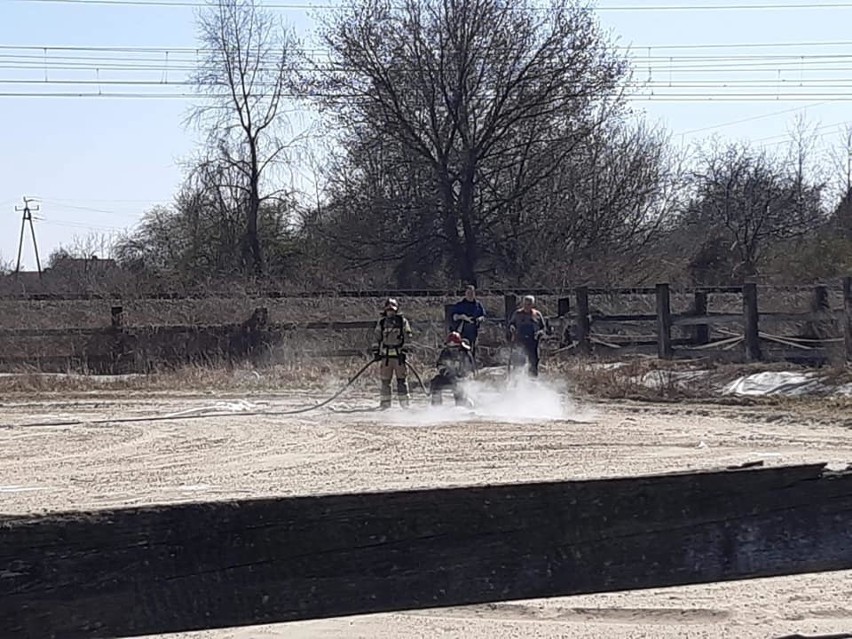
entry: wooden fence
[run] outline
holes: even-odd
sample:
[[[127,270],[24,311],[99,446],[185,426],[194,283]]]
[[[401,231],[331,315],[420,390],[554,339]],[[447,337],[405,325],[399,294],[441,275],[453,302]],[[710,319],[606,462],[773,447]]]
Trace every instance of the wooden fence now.
[[[766,312],[759,309],[759,292],[756,284],[677,291],[692,298],[690,310],[680,313],[672,312],[672,291],[666,283],[650,288],[612,289],[578,288],[556,300],[556,314],[548,318],[555,337],[547,342],[545,353],[618,354],[637,351],[654,353],[661,358],[708,356],[753,361],[765,359],[822,362],[829,360],[829,351],[843,359],[852,360],[852,278],[845,278],[842,289],[843,308],[829,308],[829,290],[825,285],[811,288],[808,312]],[[245,322],[210,326],[194,325],[127,326],[123,306],[111,306],[108,326],[98,328],[0,329],[0,346],[52,340],[72,345],[63,352],[52,348],[9,355],[10,348],[0,348],[0,366],[34,365],[43,370],[85,369],[92,372],[113,373],[144,371],[161,364],[248,359],[259,361],[287,337],[299,331],[328,332],[362,331],[355,348],[317,348],[305,354],[316,356],[365,356],[369,348],[367,335],[376,320],[296,322],[269,322],[267,309],[259,306]],[[593,298],[600,296],[651,296],[656,312],[637,314],[606,314],[594,311]],[[491,316],[486,324],[494,328],[490,343],[482,339],[484,349],[501,347],[504,321],[519,304],[516,293],[503,293],[503,316]],[[713,295],[741,296],[741,312],[712,312],[710,302]],[[438,337],[451,327],[450,305],[444,306],[444,320],[414,321],[419,333],[428,327]],[[803,328],[793,334],[781,334],[768,329],[783,325]]]
[[[852,360],[852,278],[844,278],[842,291],[843,308],[831,309],[829,303],[829,290],[825,285],[811,288],[810,310],[803,312],[764,312],[759,309],[758,286],[752,283],[739,287],[708,288],[691,291],[693,302],[689,312],[674,314],[671,309],[671,292],[668,284],[658,284],[654,289],[632,289],[633,294],[655,295],[655,314],[611,315],[590,313],[590,290],[582,288],[575,290],[576,312],[569,313],[570,298],[559,300],[560,314],[573,319],[573,345],[567,337],[562,338],[582,353],[589,353],[596,349],[612,351],[627,346],[653,346],[661,359],[732,350],[741,346],[741,357],[746,361],[759,361],[765,358],[763,344],[784,347],[774,358],[821,361],[828,359],[827,348],[836,343],[847,360]],[[597,332],[600,328],[653,323],[655,330],[650,339],[633,338],[621,343]],[[733,294],[740,294],[742,302],[742,312],[710,312],[708,301],[711,294]],[[780,324],[797,325],[805,328],[796,335],[778,335],[762,329]],[[673,338],[673,329],[689,329],[690,335],[684,338]],[[722,335],[720,339],[711,342],[711,330],[714,326]],[[731,325],[740,326],[740,331],[730,330]]]
[[[121,637],[479,603],[639,589],[852,569],[852,471],[829,471],[822,465],[765,468],[751,467],[639,477],[216,502],[0,518],[0,628],[5,639]]]

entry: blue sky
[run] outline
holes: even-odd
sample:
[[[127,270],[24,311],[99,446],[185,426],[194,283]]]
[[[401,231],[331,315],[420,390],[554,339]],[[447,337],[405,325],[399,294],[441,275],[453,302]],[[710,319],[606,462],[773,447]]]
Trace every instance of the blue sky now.
[[[41,198],[36,230],[43,263],[52,249],[90,233],[110,233],[133,225],[143,210],[155,204],[169,204],[182,179],[181,160],[191,155],[197,135],[182,124],[191,102],[184,99],[145,99],[0,97],[3,154],[0,158],[0,260],[8,262],[16,258],[21,215],[13,210],[24,195]],[[812,58],[800,65],[763,60],[764,72],[749,76],[733,73],[731,55],[852,55],[852,44],[789,47],[666,49],[667,45],[814,43],[851,41],[847,26],[852,23],[852,7],[747,10],[606,10],[611,7],[740,4],[716,0],[697,3],[683,0],[599,0],[601,24],[623,45],[635,48],[637,80],[649,79],[647,55],[653,59],[652,80],[659,82],[674,78],[693,80],[758,78],[768,82],[766,92],[797,80],[849,77],[850,65],[833,74],[811,69],[822,64]],[[19,84],[7,80],[44,79],[36,58],[44,52],[12,50],[7,47],[118,46],[173,49],[197,47],[193,7],[119,6],[0,0],[0,51],[0,94],[39,91],[97,91],[98,87]],[[850,102],[817,98],[804,100],[741,101],[737,102],[639,100],[635,105],[653,122],[664,124],[676,141],[687,142],[716,133],[726,138],[748,139],[767,146],[782,143],[797,113],[806,113],[825,143],[834,142],[838,125],[850,120]],[[702,70],[661,73],[666,56],[719,56],[722,61],[691,63],[695,66],[723,65],[727,70],[713,74]],[[278,10],[303,38],[309,38],[314,25],[309,9]],[[9,55],[34,55],[30,70],[21,70]],[[24,267],[36,267],[31,245],[25,239]],[[774,7],[802,3],[789,0],[775,0]],[[825,89],[852,95],[852,88]],[[61,73],[50,71],[51,81],[62,77]],[[109,71],[102,70],[100,80],[109,79]],[[804,87],[795,90],[808,93],[817,89]],[[771,4],[765,0],[755,0],[752,4]],[[751,118],[740,124],[717,126]],[[51,48],[47,55],[62,55]]]

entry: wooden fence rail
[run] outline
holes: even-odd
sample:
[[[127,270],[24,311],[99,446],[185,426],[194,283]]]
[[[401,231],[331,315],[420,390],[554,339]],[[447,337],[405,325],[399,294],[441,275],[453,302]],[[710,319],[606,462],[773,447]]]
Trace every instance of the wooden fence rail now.
[[[122,637],[423,608],[671,586],[852,569],[852,472],[830,472],[823,465],[765,468],[753,467],[641,477],[187,504],[0,518],[0,626],[4,639]]]
[[[682,357],[698,352],[704,356],[738,347],[741,342],[741,359],[759,361],[765,357],[770,346],[783,349],[780,357],[788,357],[792,349],[797,359],[823,360],[827,357],[825,345],[842,342],[846,358],[852,361],[852,277],[843,280],[843,308],[830,309],[828,290],[825,286],[813,286],[810,310],[803,312],[760,312],[757,285],[698,289],[689,292],[693,297],[692,309],[684,313],[672,313],[672,290],[663,282],[653,288],[604,290],[579,287],[573,291],[574,299],[564,296],[557,299],[557,314],[548,319],[558,330],[560,349],[572,349],[580,355],[617,349],[652,348],[660,358]],[[108,372],[126,372],[147,367],[146,359],[165,363],[211,358],[244,358],[272,347],[290,333],[297,331],[369,331],[375,324],[375,319],[349,321],[269,322],[267,309],[259,306],[245,323],[209,326],[192,325],[128,326],[125,320],[124,307],[115,305],[110,308],[109,325],[101,328],[28,328],[0,329],[0,346],[32,339],[65,338],[83,343],[82,351],[68,357],[69,361],[85,361],[89,370]],[[623,294],[626,290],[632,294],[655,295],[655,313],[605,314],[592,311],[591,299],[597,295]],[[711,311],[710,295],[730,294],[734,291],[742,295],[741,313]],[[500,314],[493,311],[486,324],[502,327],[518,303],[515,293],[506,293]],[[781,336],[763,332],[767,323],[797,324],[811,331],[807,336]],[[417,321],[414,325],[420,330],[429,329],[440,333],[452,328],[450,305],[444,305],[443,320]],[[58,356],[51,353],[48,357],[10,356],[0,347],[0,364],[43,363]],[[646,335],[601,335],[595,330],[618,329],[622,331],[643,322],[649,325]],[[351,348],[323,348],[323,356],[349,356],[361,350]],[[827,324],[837,325],[837,335],[827,338],[820,326]],[[687,329],[687,337],[673,337],[673,331]],[[713,330],[723,337],[711,342]],[[190,345],[185,349],[177,347],[182,343]]]

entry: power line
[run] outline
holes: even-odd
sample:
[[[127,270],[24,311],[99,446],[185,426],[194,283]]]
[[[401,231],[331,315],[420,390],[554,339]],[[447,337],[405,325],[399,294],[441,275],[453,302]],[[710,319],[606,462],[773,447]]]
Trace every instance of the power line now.
[[[49,199],[49,200],[42,198],[42,202],[52,203],[56,209],[69,209],[106,214],[118,217],[124,217],[137,215],[137,212],[120,211],[110,210],[92,207],[68,204],[58,200]]]
[[[76,203],[89,203],[93,202],[98,203],[123,204],[154,204],[160,201],[159,199],[109,199],[87,198],[67,198],[48,195],[49,196],[40,196],[36,199],[43,201],[48,201],[62,204],[71,202]]]
[[[617,46],[613,48],[620,49],[644,50],[651,49],[715,49],[730,48],[735,49],[758,48],[775,48],[829,46],[847,46],[852,45],[852,41],[802,41],[804,42],[744,43],[710,43],[668,44],[644,45],[638,44]]]
[[[78,62],[82,63],[115,62],[153,63],[158,65],[189,64],[198,65],[201,55],[209,55],[210,51],[202,48],[162,47],[111,47],[81,46],[73,47],[54,45],[0,45],[0,54],[4,59],[42,64],[54,62]],[[852,53],[841,52],[781,53],[683,53],[650,55],[654,49],[667,50],[676,47],[667,45],[660,45],[637,49],[626,47],[632,51],[632,56],[642,67],[651,64],[670,66],[675,65],[692,65],[712,63],[730,64],[753,63],[779,63],[798,64],[802,62],[815,63],[822,61],[830,62],[852,58]],[[303,49],[305,53],[321,54],[320,58],[332,55],[327,49]],[[835,42],[836,46],[852,47],[852,42]],[[794,46],[794,43],[783,43],[776,46]]]
[[[804,110],[826,104],[826,102],[817,102],[812,104],[773,112],[767,114],[763,114],[725,122],[722,123],[689,130],[677,133],[676,135],[684,136],[739,124],[765,119],[781,115]]]
[[[760,80],[733,80],[729,79],[701,81],[686,80],[680,81],[644,81],[623,83],[622,87],[640,91],[667,91],[692,89],[700,90],[703,95],[723,96],[727,90],[743,91],[748,90],[759,91],[774,96],[787,93],[792,89],[807,89],[810,93],[831,89],[852,89],[852,77],[838,79],[799,79],[780,82],[774,79]],[[56,85],[76,87],[191,87],[196,86],[192,81],[135,80],[75,80],[53,79],[48,80],[0,78],[0,85],[26,85],[35,86]],[[321,94],[316,96],[333,99],[359,98],[364,96],[352,94]],[[264,88],[277,86],[271,83],[254,83],[253,88],[257,90],[260,97]],[[296,99],[303,96],[288,93],[281,96]],[[200,92],[193,94],[200,98],[209,97],[204,93]],[[228,87],[224,82],[214,86]],[[806,91],[796,91],[795,94],[802,94]]]
[[[0,53],[3,58],[40,63],[49,63],[53,61],[74,61],[83,62],[114,61],[149,62],[160,64],[198,64],[201,50],[193,52],[197,55],[187,55],[191,53],[167,49],[131,52],[134,55],[103,55],[103,53],[121,53],[117,50],[79,51],[68,53],[53,53],[53,51],[61,51],[61,47],[44,47],[40,49],[41,53],[8,53],[9,49],[30,50],[23,47],[0,47],[7,50]],[[844,60],[852,58],[852,53],[741,54],[711,55],[656,55],[652,56],[635,52],[632,57],[645,66],[649,62],[671,64],[675,62],[687,64],[713,62],[729,63],[754,62],[787,62],[798,63],[804,60]],[[72,53],[91,53],[91,55],[76,55]],[[142,56],[137,53],[150,53],[150,56]]]
[[[744,92],[746,93],[714,94],[681,93],[671,94],[630,95],[628,99],[636,101],[663,102],[790,102],[819,100],[825,102],[852,102],[852,92],[820,92],[774,93]],[[6,98],[101,99],[199,99],[207,96],[191,93],[93,92],[0,92],[0,98]],[[336,98],[341,96],[330,96]]]
[[[675,43],[651,44],[613,45],[612,49],[625,49],[645,51],[649,49],[701,49],[778,48],[799,47],[852,46],[852,39],[842,41],[816,41],[741,43],[695,43],[679,44]],[[204,51],[204,47],[180,46],[165,47],[161,46],[139,46],[127,45],[123,46],[59,45],[14,45],[0,44],[0,50],[13,49],[42,51],[46,49],[51,50],[76,51],[147,52],[199,53]],[[322,48],[305,48],[305,52],[322,52],[327,50]]]
[[[648,64],[639,59],[635,60],[634,69],[636,73],[666,74],[673,73],[729,73],[733,74],[782,72],[787,73],[815,72],[819,71],[838,72],[849,71],[852,66],[852,54],[829,59],[801,57],[787,60],[770,60],[738,61],[734,59],[708,64],[687,61],[681,64],[674,58]],[[204,67],[183,62],[153,62],[119,58],[85,58],[74,59],[60,58],[35,60],[0,54],[0,68],[15,71],[76,71],[85,72],[108,71],[153,72],[163,73],[172,72],[195,72]],[[312,66],[293,66],[284,70],[291,72],[323,71],[328,72],[356,72],[357,68],[336,64],[323,64]],[[263,72],[277,72],[280,68],[270,65],[257,68]]]
[[[120,233],[126,231],[126,228],[98,225],[94,225],[86,222],[74,221],[55,221],[42,218],[41,221],[45,224],[49,225],[74,229],[92,231],[97,231],[105,233]]]
[[[769,10],[833,9],[852,8],[852,2],[797,2],[788,4],[770,3],[750,3],[691,5],[618,5],[594,7],[593,12],[693,11]],[[145,6],[178,8],[183,7],[208,7],[206,3],[195,0],[14,0],[12,1],[48,4],[68,4],[102,6]],[[347,5],[335,4],[320,5],[295,3],[266,3],[262,6],[268,9],[313,10],[333,10],[343,8]],[[547,11],[547,8],[533,8],[533,10]]]
[[[849,119],[844,121],[820,125],[813,128],[807,134],[814,134],[819,131],[822,131],[826,129],[832,129],[836,127],[841,127],[850,123]],[[766,142],[772,140],[782,140],[782,143],[790,139],[790,133],[782,134],[753,139],[752,142]],[[826,131],[826,132],[816,137],[822,137],[834,133],[834,131]]]

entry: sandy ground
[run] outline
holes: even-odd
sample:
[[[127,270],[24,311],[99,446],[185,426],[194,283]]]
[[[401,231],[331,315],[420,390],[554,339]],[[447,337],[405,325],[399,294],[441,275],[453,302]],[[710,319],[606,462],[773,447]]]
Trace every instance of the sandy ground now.
[[[723,407],[578,404],[542,386],[496,392],[480,390],[480,407],[474,412],[448,408],[435,412],[418,401],[412,411],[363,412],[376,398],[360,396],[335,404],[335,411],[323,410],[298,416],[241,416],[240,410],[280,411],[315,400],[312,394],[253,397],[239,405],[240,398],[208,395],[118,396],[100,393],[82,399],[0,400],[0,513],[10,514],[198,500],[597,477],[716,467],[760,460],[768,465],[823,461],[841,467],[852,461],[852,430],[824,418],[793,416],[777,409]],[[742,582],[378,615],[171,635],[188,639],[238,639],[278,637],[454,637],[499,639],[521,637],[778,637],[794,633],[813,635],[852,631],[852,573],[842,572]],[[132,417],[212,408],[233,413],[215,418],[102,425],[45,426],[38,423]],[[533,404],[531,414],[520,409]]]

